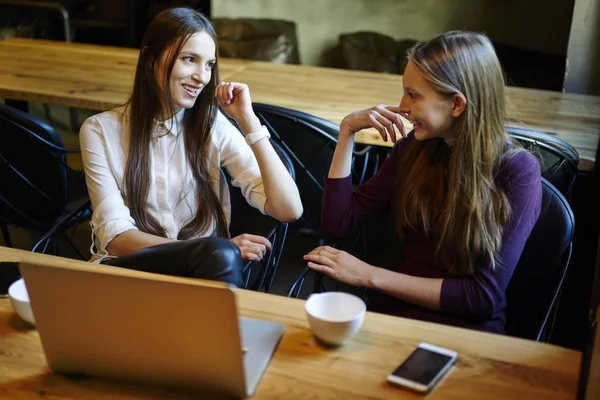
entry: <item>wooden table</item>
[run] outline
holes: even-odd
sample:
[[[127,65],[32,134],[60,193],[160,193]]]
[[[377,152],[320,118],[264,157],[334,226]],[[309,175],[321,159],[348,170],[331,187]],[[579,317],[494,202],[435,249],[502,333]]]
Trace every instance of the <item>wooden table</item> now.
[[[132,85],[138,50],[83,44],[13,38],[0,41],[0,98],[41,102],[99,110],[107,110],[125,102]],[[222,80],[233,80],[247,83],[251,88],[253,100],[300,110],[338,123],[350,112],[376,104],[399,104],[402,93],[402,77],[397,75],[251,61],[224,58],[220,60],[219,72]],[[531,128],[555,135],[572,144],[582,156],[591,159],[593,163],[580,167],[585,170],[592,169],[600,134],[600,97],[512,87],[506,87],[509,125]],[[360,132],[355,139],[359,143],[391,146],[382,141],[374,130]]]
[[[13,38],[0,41],[0,98],[38,102],[103,111],[113,108],[124,103],[128,98],[133,82],[139,51],[136,49],[63,42],[17,38]],[[247,60],[227,59],[219,69],[223,79],[227,79],[234,73],[253,62]]]
[[[339,124],[348,113],[377,104],[399,104],[402,94],[402,76],[396,75],[316,67],[255,62],[238,71],[227,79],[247,83],[252,91],[253,100],[292,108],[312,114]],[[580,170],[593,170],[596,151],[600,135],[600,97],[514,87],[506,87],[507,113],[508,118],[507,125],[532,129],[554,135],[573,145],[581,156],[589,160],[580,163]],[[393,146],[391,142],[384,143],[376,130],[361,131],[355,136],[358,143],[386,146]]]
[[[255,399],[350,399],[369,398],[374,399],[423,398],[387,384],[385,378],[422,340],[459,351],[457,366],[427,398],[484,399],[574,399],[577,389],[581,352],[535,342],[367,312],[362,330],[344,346],[334,349],[327,349],[317,344],[311,334],[304,311],[304,301],[239,289],[237,296],[239,313],[243,316],[285,323],[285,334],[255,394]],[[50,372],[46,365],[38,333],[13,313],[7,299],[0,299],[0,399],[87,399],[188,398],[189,394],[168,392],[164,389],[123,384],[99,379],[73,380]],[[0,261],[25,261],[43,264],[53,263],[58,260],[53,257],[0,247]],[[59,259],[64,263],[82,263],[74,260]]]

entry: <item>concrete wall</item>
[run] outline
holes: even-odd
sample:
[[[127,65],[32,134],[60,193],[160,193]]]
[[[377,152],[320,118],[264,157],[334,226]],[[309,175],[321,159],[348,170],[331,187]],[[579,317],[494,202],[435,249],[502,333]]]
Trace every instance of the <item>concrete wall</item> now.
[[[363,0],[212,0],[212,16],[217,17],[243,17],[285,19],[296,22],[302,63],[314,65],[321,64],[328,49],[337,43],[339,34],[365,30],[376,31],[398,39],[409,38],[424,40],[440,32],[455,29],[465,29],[485,32],[495,41],[505,44],[565,56],[567,46],[574,0]]]
[[[600,45],[598,42],[600,39],[600,0],[576,0],[575,5],[567,56],[567,69],[564,86],[564,90],[568,92],[600,95]]]

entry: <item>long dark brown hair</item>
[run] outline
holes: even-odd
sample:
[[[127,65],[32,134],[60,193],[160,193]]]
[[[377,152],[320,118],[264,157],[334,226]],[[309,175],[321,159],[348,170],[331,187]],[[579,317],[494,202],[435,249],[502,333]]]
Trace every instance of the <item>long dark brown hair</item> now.
[[[137,65],[133,90],[127,105],[129,109],[130,143],[125,171],[125,200],[140,231],[159,236],[166,237],[166,232],[159,222],[146,211],[150,182],[150,146],[153,139],[154,119],[166,114],[173,116],[175,112],[169,82],[173,67],[182,48],[192,35],[199,32],[206,32],[213,40],[217,47],[217,36],[208,19],[193,9],[183,7],[165,10],[156,16],[150,24],[143,39]],[[215,232],[218,236],[229,237],[226,219],[218,197],[214,190],[208,167],[208,148],[210,141],[210,133],[217,114],[217,103],[214,94],[218,81],[218,59],[214,66],[210,81],[205,86],[191,109],[185,110],[182,124],[186,156],[196,184],[198,207],[194,216],[179,232],[178,239],[188,239],[207,232],[214,220],[216,224]],[[155,70],[162,61],[166,72],[163,76],[157,76]]]
[[[456,139],[451,148],[442,138],[414,142],[400,161],[392,209],[396,231],[403,237],[408,230],[423,230],[436,244],[437,255],[442,259],[450,272],[459,275],[471,275],[478,266],[488,263],[495,269],[502,240],[503,229],[512,211],[504,191],[495,184],[495,176],[502,159],[520,150],[512,145],[506,150],[504,81],[502,70],[489,38],[481,34],[466,32],[448,32],[416,45],[408,52],[408,59],[437,92],[445,96],[464,95],[467,101],[466,109],[455,122]]]

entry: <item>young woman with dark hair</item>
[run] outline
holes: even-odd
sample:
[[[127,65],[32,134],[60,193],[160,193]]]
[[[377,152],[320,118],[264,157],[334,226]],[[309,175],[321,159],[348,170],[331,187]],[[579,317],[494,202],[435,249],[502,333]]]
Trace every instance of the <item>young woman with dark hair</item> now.
[[[505,291],[529,235],[539,215],[541,203],[541,181],[538,162],[532,155],[512,144],[504,129],[505,116],[504,77],[490,39],[481,34],[465,32],[447,32],[412,48],[408,54],[408,63],[403,78],[404,93],[399,106],[378,106],[350,114],[341,123],[339,140],[325,186],[322,225],[323,232],[333,235],[341,235],[356,231],[379,214],[386,217],[394,235],[403,241],[402,252],[385,268],[370,265],[343,251],[320,246],[305,256],[308,266],[347,283],[369,288],[371,310],[403,316],[497,332],[504,332],[506,298]],[[354,132],[371,127],[376,128],[384,139],[397,140],[394,126],[406,137],[399,141],[376,175],[353,193],[349,176]],[[404,116],[413,124],[413,130],[406,136],[400,115]]]
[[[266,238],[247,234],[230,239],[228,228],[230,208],[227,184],[222,178],[221,168],[225,168],[251,205],[281,221],[293,221],[301,215],[302,208],[297,187],[268,140],[268,132],[254,115],[248,86],[234,82],[218,82],[217,37],[209,21],[201,14],[189,8],[172,8],[157,15],[148,27],[142,42],[131,97],[124,106],[90,117],[82,126],[80,136],[86,179],[94,211],[91,224],[93,231],[92,260],[123,267],[168,274],[220,280],[241,286],[241,260],[260,260],[271,245]],[[246,136],[246,140],[218,109],[232,117]]]

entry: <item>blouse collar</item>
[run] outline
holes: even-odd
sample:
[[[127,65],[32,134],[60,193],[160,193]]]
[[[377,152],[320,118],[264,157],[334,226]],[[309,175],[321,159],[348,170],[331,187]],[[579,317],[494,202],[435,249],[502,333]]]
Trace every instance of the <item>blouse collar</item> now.
[[[170,133],[177,136],[181,130],[183,125],[183,118],[185,113],[185,109],[183,108],[172,117],[162,122],[155,119],[154,118],[155,126],[153,133],[153,137],[161,137],[166,135]]]

